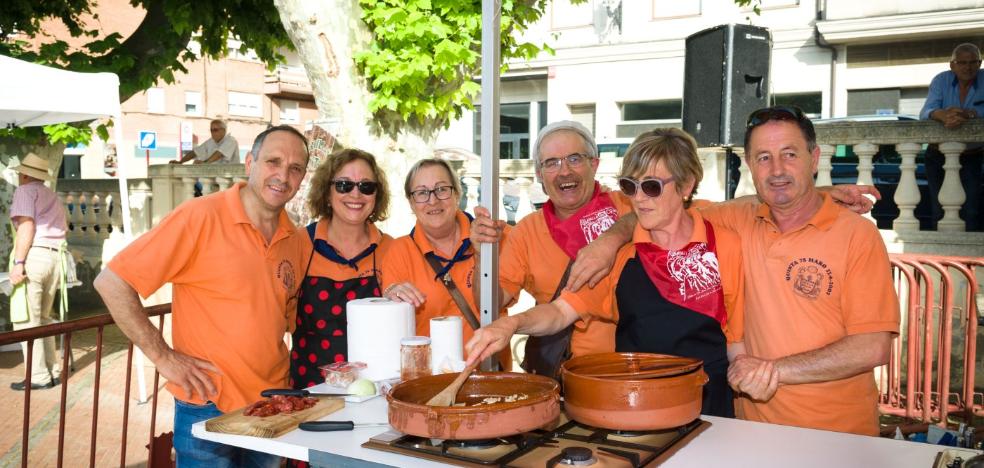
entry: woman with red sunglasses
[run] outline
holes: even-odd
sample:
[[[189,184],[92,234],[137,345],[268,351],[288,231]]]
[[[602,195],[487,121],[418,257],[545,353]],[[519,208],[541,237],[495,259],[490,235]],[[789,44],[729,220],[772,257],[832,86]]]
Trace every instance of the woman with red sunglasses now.
[[[734,417],[733,394],[727,382],[728,344],[741,342],[743,297],[740,242],[736,232],[708,223],[690,204],[703,174],[694,139],[682,130],[671,128],[653,130],[640,135],[627,150],[620,173],[619,187],[630,199],[638,219],[632,242],[620,250],[611,273],[592,289],[582,288],[576,293],[565,291],[556,301],[538,306],[525,313],[504,317],[481,329],[467,345],[469,360],[481,359],[506,346],[514,332],[540,336],[555,333],[580,318],[586,321],[593,317],[617,322],[614,349],[619,352],[644,352],[676,355],[701,359],[710,380],[703,391],[702,414]]]
[[[377,229],[374,223],[386,219],[390,196],[385,177],[372,154],[356,149],[346,149],[332,155],[318,167],[311,179],[308,207],[313,217],[321,217],[318,221],[300,229],[308,258],[299,294],[296,324],[291,355],[291,386],[301,389],[324,382],[318,367],[332,362],[347,361],[347,320],[346,303],[353,299],[381,296],[379,272],[384,254],[394,239]]]

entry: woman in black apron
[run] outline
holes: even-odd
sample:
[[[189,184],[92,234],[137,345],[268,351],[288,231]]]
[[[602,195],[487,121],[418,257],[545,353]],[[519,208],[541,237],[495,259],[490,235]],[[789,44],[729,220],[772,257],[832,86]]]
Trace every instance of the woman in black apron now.
[[[296,326],[292,339],[290,382],[294,388],[301,389],[325,382],[318,367],[331,363],[348,360],[346,304],[349,300],[381,296],[377,268],[392,238],[376,229],[374,223],[386,218],[389,200],[389,193],[384,175],[371,154],[355,149],[346,149],[332,155],[317,169],[312,178],[308,202],[311,214],[321,220],[300,229],[309,257],[299,295]]]
[[[593,316],[618,322],[614,338],[616,351],[660,353],[701,359],[710,380],[703,390],[702,414],[734,417],[733,394],[727,382],[728,343],[740,343],[743,305],[740,242],[735,232],[708,223],[688,205],[703,174],[693,138],[679,129],[657,129],[640,135],[628,149],[623,161],[619,184],[624,194],[630,198],[638,221],[631,243],[619,250],[612,272],[592,289],[582,288],[576,293],[564,292],[556,301],[539,306],[525,313],[503,318],[478,332],[468,345],[470,361],[475,354],[482,359],[503,344],[502,337],[518,333],[541,335],[554,333],[581,317]]]

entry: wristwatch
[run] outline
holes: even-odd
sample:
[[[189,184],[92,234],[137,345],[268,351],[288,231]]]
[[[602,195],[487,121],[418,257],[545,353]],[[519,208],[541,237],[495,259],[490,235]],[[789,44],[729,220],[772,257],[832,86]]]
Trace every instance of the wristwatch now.
[[[13,265],[24,265],[26,262],[26,260],[17,260],[15,259],[13,263],[15,264]]]

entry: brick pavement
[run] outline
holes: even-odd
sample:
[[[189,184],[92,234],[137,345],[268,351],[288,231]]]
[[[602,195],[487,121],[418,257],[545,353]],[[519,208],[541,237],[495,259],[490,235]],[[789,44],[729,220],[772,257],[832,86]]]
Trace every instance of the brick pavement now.
[[[105,328],[101,368],[95,458],[95,466],[120,466],[122,428],[128,341],[115,325]],[[67,386],[65,433],[63,466],[89,466],[96,361],[96,332],[92,330],[73,335],[71,348],[75,361],[75,371],[70,377]],[[10,390],[9,383],[21,381],[25,375],[21,351],[0,353],[0,423],[0,467],[20,466],[24,393]],[[28,466],[56,466],[60,411],[59,407],[62,385],[51,389],[31,391],[31,399]],[[144,372],[147,380],[148,403],[139,404],[136,373],[132,374],[125,465],[130,466],[146,466],[148,452],[145,446],[149,442],[154,370],[149,360],[145,360]],[[160,382],[155,434],[172,431],[173,399]]]

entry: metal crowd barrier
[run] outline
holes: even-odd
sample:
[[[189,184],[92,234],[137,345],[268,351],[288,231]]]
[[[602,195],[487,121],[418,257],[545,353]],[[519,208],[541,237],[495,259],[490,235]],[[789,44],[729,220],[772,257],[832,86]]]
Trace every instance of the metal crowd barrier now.
[[[70,361],[73,333],[95,329],[96,337],[93,389],[93,399],[88,463],[90,467],[96,466],[97,432],[99,416],[100,388],[100,375],[103,353],[103,333],[106,326],[115,323],[109,314],[90,317],[0,334],[0,345],[27,343],[27,354],[25,364],[25,389],[23,395],[23,413],[22,436],[20,444],[21,466],[28,467],[29,446],[31,423],[30,417],[32,389],[31,384],[33,345],[35,340],[58,336],[62,336],[62,369],[60,389],[59,416],[57,451],[57,464],[59,468],[64,467],[66,414],[66,404],[71,374]],[[161,443],[161,439],[169,440],[169,435],[154,436],[158,403],[158,393],[155,389],[152,400],[148,450],[148,466],[174,466],[170,461],[170,453],[156,453],[170,447],[170,443]],[[120,430],[121,448],[120,467],[126,467],[129,413],[134,349],[131,341],[127,353],[122,426]],[[158,327],[163,330],[164,316],[171,312],[171,303],[147,308],[149,317],[158,317]],[[69,466],[80,466],[84,460],[73,459],[68,461]],[[158,389],[159,373],[154,369],[154,388]],[[74,439],[82,434],[70,434]],[[107,430],[105,426],[100,430]]]
[[[977,358],[977,329],[984,321],[981,315],[984,299],[978,275],[984,273],[984,257],[956,257],[914,254],[890,254],[890,260],[901,307],[902,324],[899,336],[894,340],[890,362],[878,372],[879,408],[882,413],[905,417],[910,420],[945,426],[954,416],[970,423],[974,415],[984,415],[984,395],[975,389]]]

